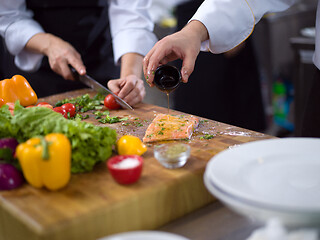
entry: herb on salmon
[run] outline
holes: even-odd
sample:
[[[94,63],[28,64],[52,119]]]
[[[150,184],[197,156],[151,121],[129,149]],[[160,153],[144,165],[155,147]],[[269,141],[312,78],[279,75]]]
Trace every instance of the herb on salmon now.
[[[145,136],[143,139],[144,142],[151,142],[167,140],[179,140],[183,139],[190,138],[192,134],[194,129],[198,126],[199,121],[197,117],[192,116],[182,115],[173,115],[159,114],[153,119],[152,123],[148,127],[146,131]]]

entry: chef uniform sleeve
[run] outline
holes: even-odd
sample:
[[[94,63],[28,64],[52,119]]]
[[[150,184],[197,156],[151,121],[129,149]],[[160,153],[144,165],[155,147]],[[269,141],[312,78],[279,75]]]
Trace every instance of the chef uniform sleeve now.
[[[32,19],[33,13],[27,10],[25,0],[1,0],[0,9],[0,33],[4,40],[6,46],[8,50],[11,54],[15,56],[14,61],[16,66],[25,71],[36,71],[40,66],[43,55],[24,50],[24,47],[31,37],[40,32],[44,32],[41,26],[37,22]]]
[[[118,0],[116,1],[110,1],[109,10],[109,18],[112,38],[114,57],[115,63],[118,64],[122,55],[132,52],[137,53],[141,55],[146,55],[156,42],[157,40],[153,32],[154,25],[149,15],[148,10],[151,4],[151,0]]]
[[[204,51],[210,51],[213,53],[222,53],[230,50],[238,45],[247,39],[253,31],[255,24],[261,19],[264,14],[272,12],[284,11],[292,5],[297,0],[228,0],[205,0],[191,19],[190,21],[197,20],[203,23],[207,28],[210,39],[202,43],[201,50]]]

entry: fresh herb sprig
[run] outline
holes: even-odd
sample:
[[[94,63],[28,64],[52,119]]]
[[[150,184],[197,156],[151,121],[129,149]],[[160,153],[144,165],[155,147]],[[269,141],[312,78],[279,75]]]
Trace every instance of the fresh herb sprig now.
[[[214,135],[210,134],[205,134],[205,135],[200,137],[201,140],[205,139],[208,140],[214,138]]]
[[[106,117],[99,120],[99,122],[106,124],[104,123],[109,123],[109,124],[125,121],[129,119],[126,117],[122,118],[116,117],[110,117],[108,114]]]
[[[75,105],[77,109],[77,111],[84,112],[86,112],[90,110],[97,110],[102,109],[103,105],[103,101],[105,97],[104,95],[98,93],[98,94],[91,98],[88,93],[81,96],[74,98],[67,99],[69,98],[67,98],[57,102],[55,105],[56,106],[61,106],[66,103],[71,103]]]
[[[103,112],[99,111],[94,112],[95,118],[96,119],[100,119],[104,116],[106,116],[110,114],[108,110],[107,110]]]
[[[79,119],[80,120],[88,119],[89,117],[89,115],[82,115],[78,113],[77,113],[73,119],[75,120]]]
[[[102,123],[106,124],[104,123],[108,123],[110,124],[124,121],[128,120],[128,117],[121,118],[117,117],[110,117],[110,115],[109,111],[103,111],[105,112],[97,111],[93,113],[97,116],[94,117],[97,119],[101,119],[98,121]],[[106,116],[103,118],[101,117]]]

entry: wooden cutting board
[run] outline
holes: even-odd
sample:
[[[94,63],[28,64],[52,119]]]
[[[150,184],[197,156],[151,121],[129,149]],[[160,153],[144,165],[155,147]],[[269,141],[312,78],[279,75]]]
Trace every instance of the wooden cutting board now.
[[[148,150],[144,155],[144,165],[141,178],[137,183],[130,185],[119,185],[113,180],[106,167],[105,163],[98,164],[91,173],[73,174],[70,182],[64,189],[54,192],[34,188],[27,184],[15,190],[0,192],[0,240],[26,239],[31,240],[89,240],[124,231],[155,229],[194,210],[206,205],[214,200],[203,184],[203,175],[206,164],[215,154],[230,147],[247,142],[271,138],[270,136],[201,118],[201,122],[190,141],[184,141],[191,146],[191,157],[183,168],[171,170],[163,168],[153,156],[153,149],[156,144],[148,144]],[[92,112],[86,121],[99,125],[116,129],[119,137],[126,134],[135,135],[142,139],[147,127],[157,113],[167,113],[168,109],[148,104],[140,103],[134,111],[126,110],[118,110],[110,111],[111,116],[127,117],[130,119],[122,123],[108,124],[101,124],[94,118]],[[59,100],[78,96],[88,92],[93,96],[94,92],[86,89],[53,96],[39,100],[54,104]],[[203,139],[205,134],[212,134],[216,136],[209,140]],[[170,114],[181,114],[181,113],[170,110]]]

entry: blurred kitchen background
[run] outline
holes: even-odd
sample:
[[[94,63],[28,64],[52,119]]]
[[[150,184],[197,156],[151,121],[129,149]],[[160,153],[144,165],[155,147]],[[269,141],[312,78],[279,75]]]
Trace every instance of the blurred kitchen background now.
[[[314,30],[316,15],[317,0],[302,0],[296,5],[284,12],[269,14],[265,16],[256,26],[252,36],[252,40],[257,61],[263,99],[264,108],[266,115],[266,123],[265,133],[281,137],[299,135],[301,124],[296,116],[301,115],[302,108],[309,86],[309,81],[313,75],[314,67],[312,63],[312,56],[314,49]],[[186,2],[183,0],[154,0],[150,14],[156,24],[154,31],[159,39],[176,31],[177,21],[175,14],[176,5]],[[146,85],[147,93],[145,102],[167,107],[168,103],[166,94]],[[171,96],[170,101],[171,108],[174,108],[174,102]],[[213,76],[207,76],[209,80]],[[210,111],[210,105],[207,110]]]

